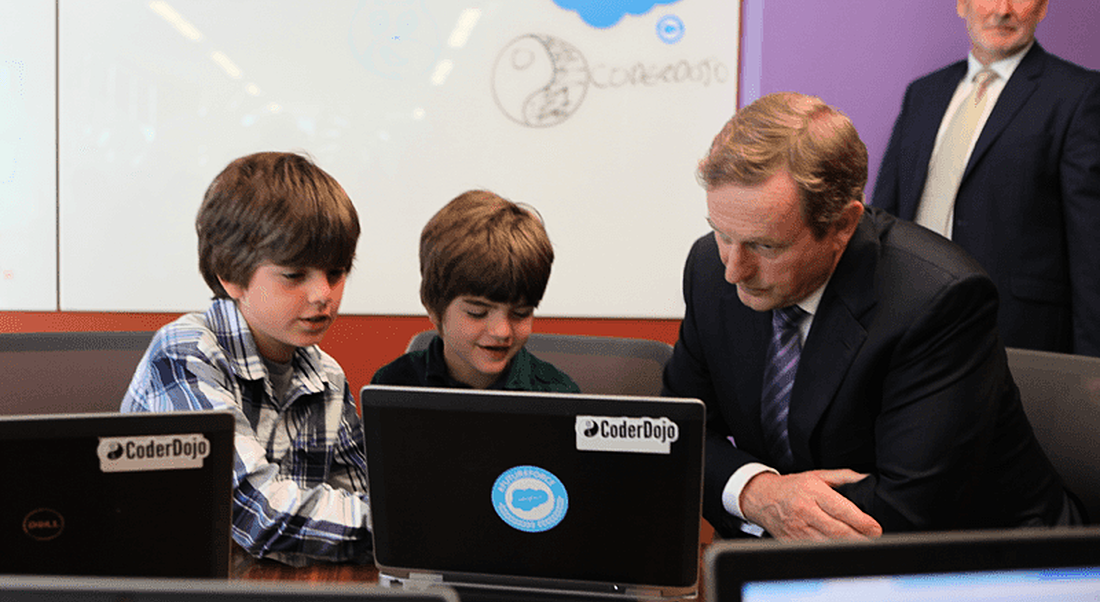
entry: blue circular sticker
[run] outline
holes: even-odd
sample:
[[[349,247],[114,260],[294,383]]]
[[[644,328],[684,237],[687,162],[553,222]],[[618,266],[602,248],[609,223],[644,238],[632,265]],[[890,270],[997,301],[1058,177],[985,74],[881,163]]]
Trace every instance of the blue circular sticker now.
[[[657,34],[660,39],[668,44],[678,43],[683,36],[685,30],[683,21],[678,17],[674,15],[666,15],[657,22]]]
[[[492,491],[492,503],[498,515],[510,526],[524,532],[539,532],[546,531],[558,525],[564,517],[568,508],[568,495],[563,484],[555,475],[543,469],[533,466],[518,466],[505,471],[497,478]]]

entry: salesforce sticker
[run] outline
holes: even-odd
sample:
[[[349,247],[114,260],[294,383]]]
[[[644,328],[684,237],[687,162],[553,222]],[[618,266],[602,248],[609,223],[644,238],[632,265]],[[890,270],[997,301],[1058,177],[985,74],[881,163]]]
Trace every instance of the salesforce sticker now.
[[[492,491],[492,503],[498,515],[509,525],[518,530],[526,532],[539,532],[546,531],[558,525],[564,517],[568,508],[568,495],[563,484],[555,475],[543,469],[533,466],[518,466],[505,471],[497,478]]]
[[[100,437],[97,450],[101,469],[104,472],[125,472],[200,468],[210,452],[210,442],[202,433],[169,435],[125,437]]]
[[[672,443],[678,440],[679,432],[677,424],[668,418],[592,416],[580,415],[575,419],[576,449],[584,451],[598,451],[640,453],[669,454]]]

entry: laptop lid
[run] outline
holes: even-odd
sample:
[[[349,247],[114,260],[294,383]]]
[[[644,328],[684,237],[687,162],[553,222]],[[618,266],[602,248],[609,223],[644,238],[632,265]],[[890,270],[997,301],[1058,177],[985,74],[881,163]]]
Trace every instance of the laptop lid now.
[[[362,389],[362,411],[366,434],[375,556],[383,578],[441,580],[446,584],[647,597],[692,595],[697,589],[703,445],[704,406],[699,400],[378,386]]]
[[[109,576],[222,577],[228,576],[234,422],[229,412],[182,412],[178,413],[99,413],[0,417],[0,483],[4,483],[4,495],[0,496],[0,573]]]
[[[416,592],[379,587],[365,587],[360,583],[352,584],[273,582],[246,580],[204,580],[169,578],[148,579],[144,578],[6,576],[0,583],[0,600],[7,602],[293,602],[459,602],[458,596],[450,589],[440,588]]]
[[[777,600],[861,602],[867,600],[895,600],[911,602],[1098,599],[1100,592],[1100,528],[1073,528],[970,531],[892,535],[869,541],[797,543],[768,541],[720,541],[709,546],[704,556],[705,596],[710,602],[768,602]]]

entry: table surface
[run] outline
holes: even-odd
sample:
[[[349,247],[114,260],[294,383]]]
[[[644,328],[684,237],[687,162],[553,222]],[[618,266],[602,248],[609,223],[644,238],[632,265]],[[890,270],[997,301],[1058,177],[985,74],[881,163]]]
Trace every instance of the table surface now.
[[[275,561],[253,558],[233,541],[231,545],[231,555],[230,578],[239,579],[327,582],[361,582],[378,583],[378,569],[374,565],[318,563],[303,567],[292,567]],[[714,536],[713,531],[704,521],[701,530],[699,560],[700,558],[700,586],[702,586],[702,566],[703,552]]]
[[[372,564],[315,563],[304,567],[294,567],[271,560],[254,558],[234,543],[232,547],[230,570],[230,579],[273,580],[319,582],[357,582],[378,583],[378,569]]]
[[[230,579],[286,581],[299,581],[319,583],[324,582],[358,582],[378,584],[379,570],[372,564],[315,563],[304,567],[293,567],[271,560],[254,558],[233,542],[231,558]],[[698,597],[694,601],[703,600],[703,573],[700,565]],[[709,537],[700,546],[700,563],[702,562],[703,552],[709,542]]]

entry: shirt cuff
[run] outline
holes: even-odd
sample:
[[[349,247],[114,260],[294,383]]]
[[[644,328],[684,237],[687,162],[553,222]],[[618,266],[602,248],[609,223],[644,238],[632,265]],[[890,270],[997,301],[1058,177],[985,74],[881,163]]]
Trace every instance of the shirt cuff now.
[[[779,474],[777,470],[760,463],[748,463],[741,467],[730,476],[723,490],[722,497],[723,506],[727,512],[743,521],[762,532],[762,528],[747,522],[740,507],[740,495],[749,480],[761,473],[768,472]]]

